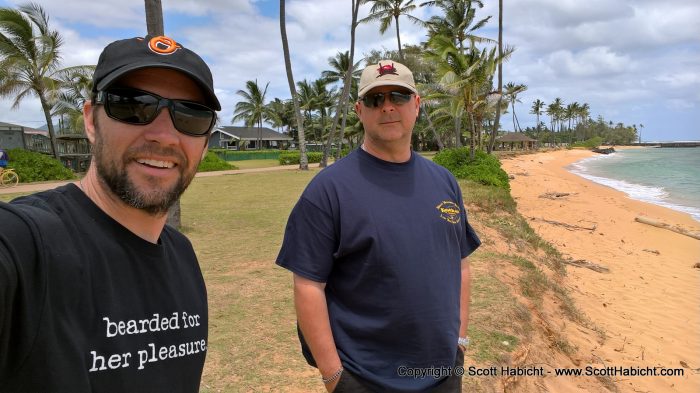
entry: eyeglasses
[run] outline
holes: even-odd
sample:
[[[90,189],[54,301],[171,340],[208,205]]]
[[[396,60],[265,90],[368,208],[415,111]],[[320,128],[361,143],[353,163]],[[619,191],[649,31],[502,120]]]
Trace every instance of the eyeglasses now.
[[[132,88],[113,88],[106,91],[98,92],[94,103],[104,105],[105,111],[110,118],[129,124],[144,125],[151,123],[158,115],[162,108],[168,108],[173,125],[179,132],[192,136],[206,136],[215,124],[216,114],[214,110],[202,104],[190,101],[164,98],[152,93]]]
[[[366,107],[371,108],[375,108],[380,107],[384,104],[387,94],[391,103],[398,105],[402,105],[409,102],[413,94],[411,93],[403,93],[396,91],[393,91],[385,93],[378,93],[366,95],[360,99]]]

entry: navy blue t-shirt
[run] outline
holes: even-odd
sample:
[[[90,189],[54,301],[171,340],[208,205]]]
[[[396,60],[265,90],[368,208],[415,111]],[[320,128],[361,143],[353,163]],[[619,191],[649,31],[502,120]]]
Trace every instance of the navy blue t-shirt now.
[[[411,159],[405,163],[386,162],[358,149],[321,172],[311,181],[290,215],[277,264],[310,280],[327,283],[325,289],[331,326],[338,353],[345,368],[384,389],[395,391],[420,391],[439,383],[433,378],[418,379],[398,376],[398,367],[451,367],[455,363],[460,316],[461,261],[481,244],[468,222],[458,184],[447,170],[412,152]]]

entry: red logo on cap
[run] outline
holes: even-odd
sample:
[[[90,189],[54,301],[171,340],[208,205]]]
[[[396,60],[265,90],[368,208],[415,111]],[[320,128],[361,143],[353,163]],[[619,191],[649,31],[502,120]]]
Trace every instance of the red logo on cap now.
[[[163,55],[171,54],[181,48],[181,45],[174,40],[168,37],[164,36],[156,36],[151,39],[148,44],[149,49],[154,52],[158,54],[165,54]]]
[[[380,62],[379,65],[378,71],[379,75],[378,74],[377,78],[385,75],[390,74],[398,75],[398,73],[393,63],[389,65],[386,65],[382,66]]]

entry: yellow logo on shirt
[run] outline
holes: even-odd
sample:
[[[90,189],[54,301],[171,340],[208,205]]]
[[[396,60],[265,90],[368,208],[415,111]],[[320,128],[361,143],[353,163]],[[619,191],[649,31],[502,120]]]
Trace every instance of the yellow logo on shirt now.
[[[440,217],[450,223],[455,224],[459,223],[461,218],[460,215],[460,210],[459,206],[455,203],[450,201],[444,201],[435,207],[440,213]]]

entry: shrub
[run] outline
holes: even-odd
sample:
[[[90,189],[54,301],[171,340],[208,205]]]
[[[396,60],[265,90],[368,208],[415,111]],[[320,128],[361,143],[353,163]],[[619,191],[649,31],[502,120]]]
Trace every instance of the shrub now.
[[[436,154],[433,161],[449,170],[456,177],[460,179],[468,179],[481,184],[499,187],[509,191],[510,189],[507,173],[501,167],[501,165],[497,158],[484,152],[479,150],[475,151],[474,159],[470,158],[469,147],[454,149],[445,149]]]
[[[597,136],[584,141],[575,142],[572,146],[575,147],[581,147],[590,148],[590,149],[599,147],[602,143],[603,139],[599,136]]]
[[[41,153],[33,152],[17,148],[7,151],[9,157],[8,168],[14,169],[18,175],[21,182],[49,181],[54,180],[67,180],[77,178],[71,170],[63,166],[61,162],[50,156]]]
[[[279,158],[280,165],[290,165],[299,164],[300,158],[300,152],[288,152],[280,153]],[[321,161],[323,154],[322,152],[307,152],[308,163],[318,163]]]
[[[213,152],[208,151],[204,158],[200,163],[197,170],[199,172],[203,172],[224,170],[237,169],[236,167],[221,159],[218,155]]]

